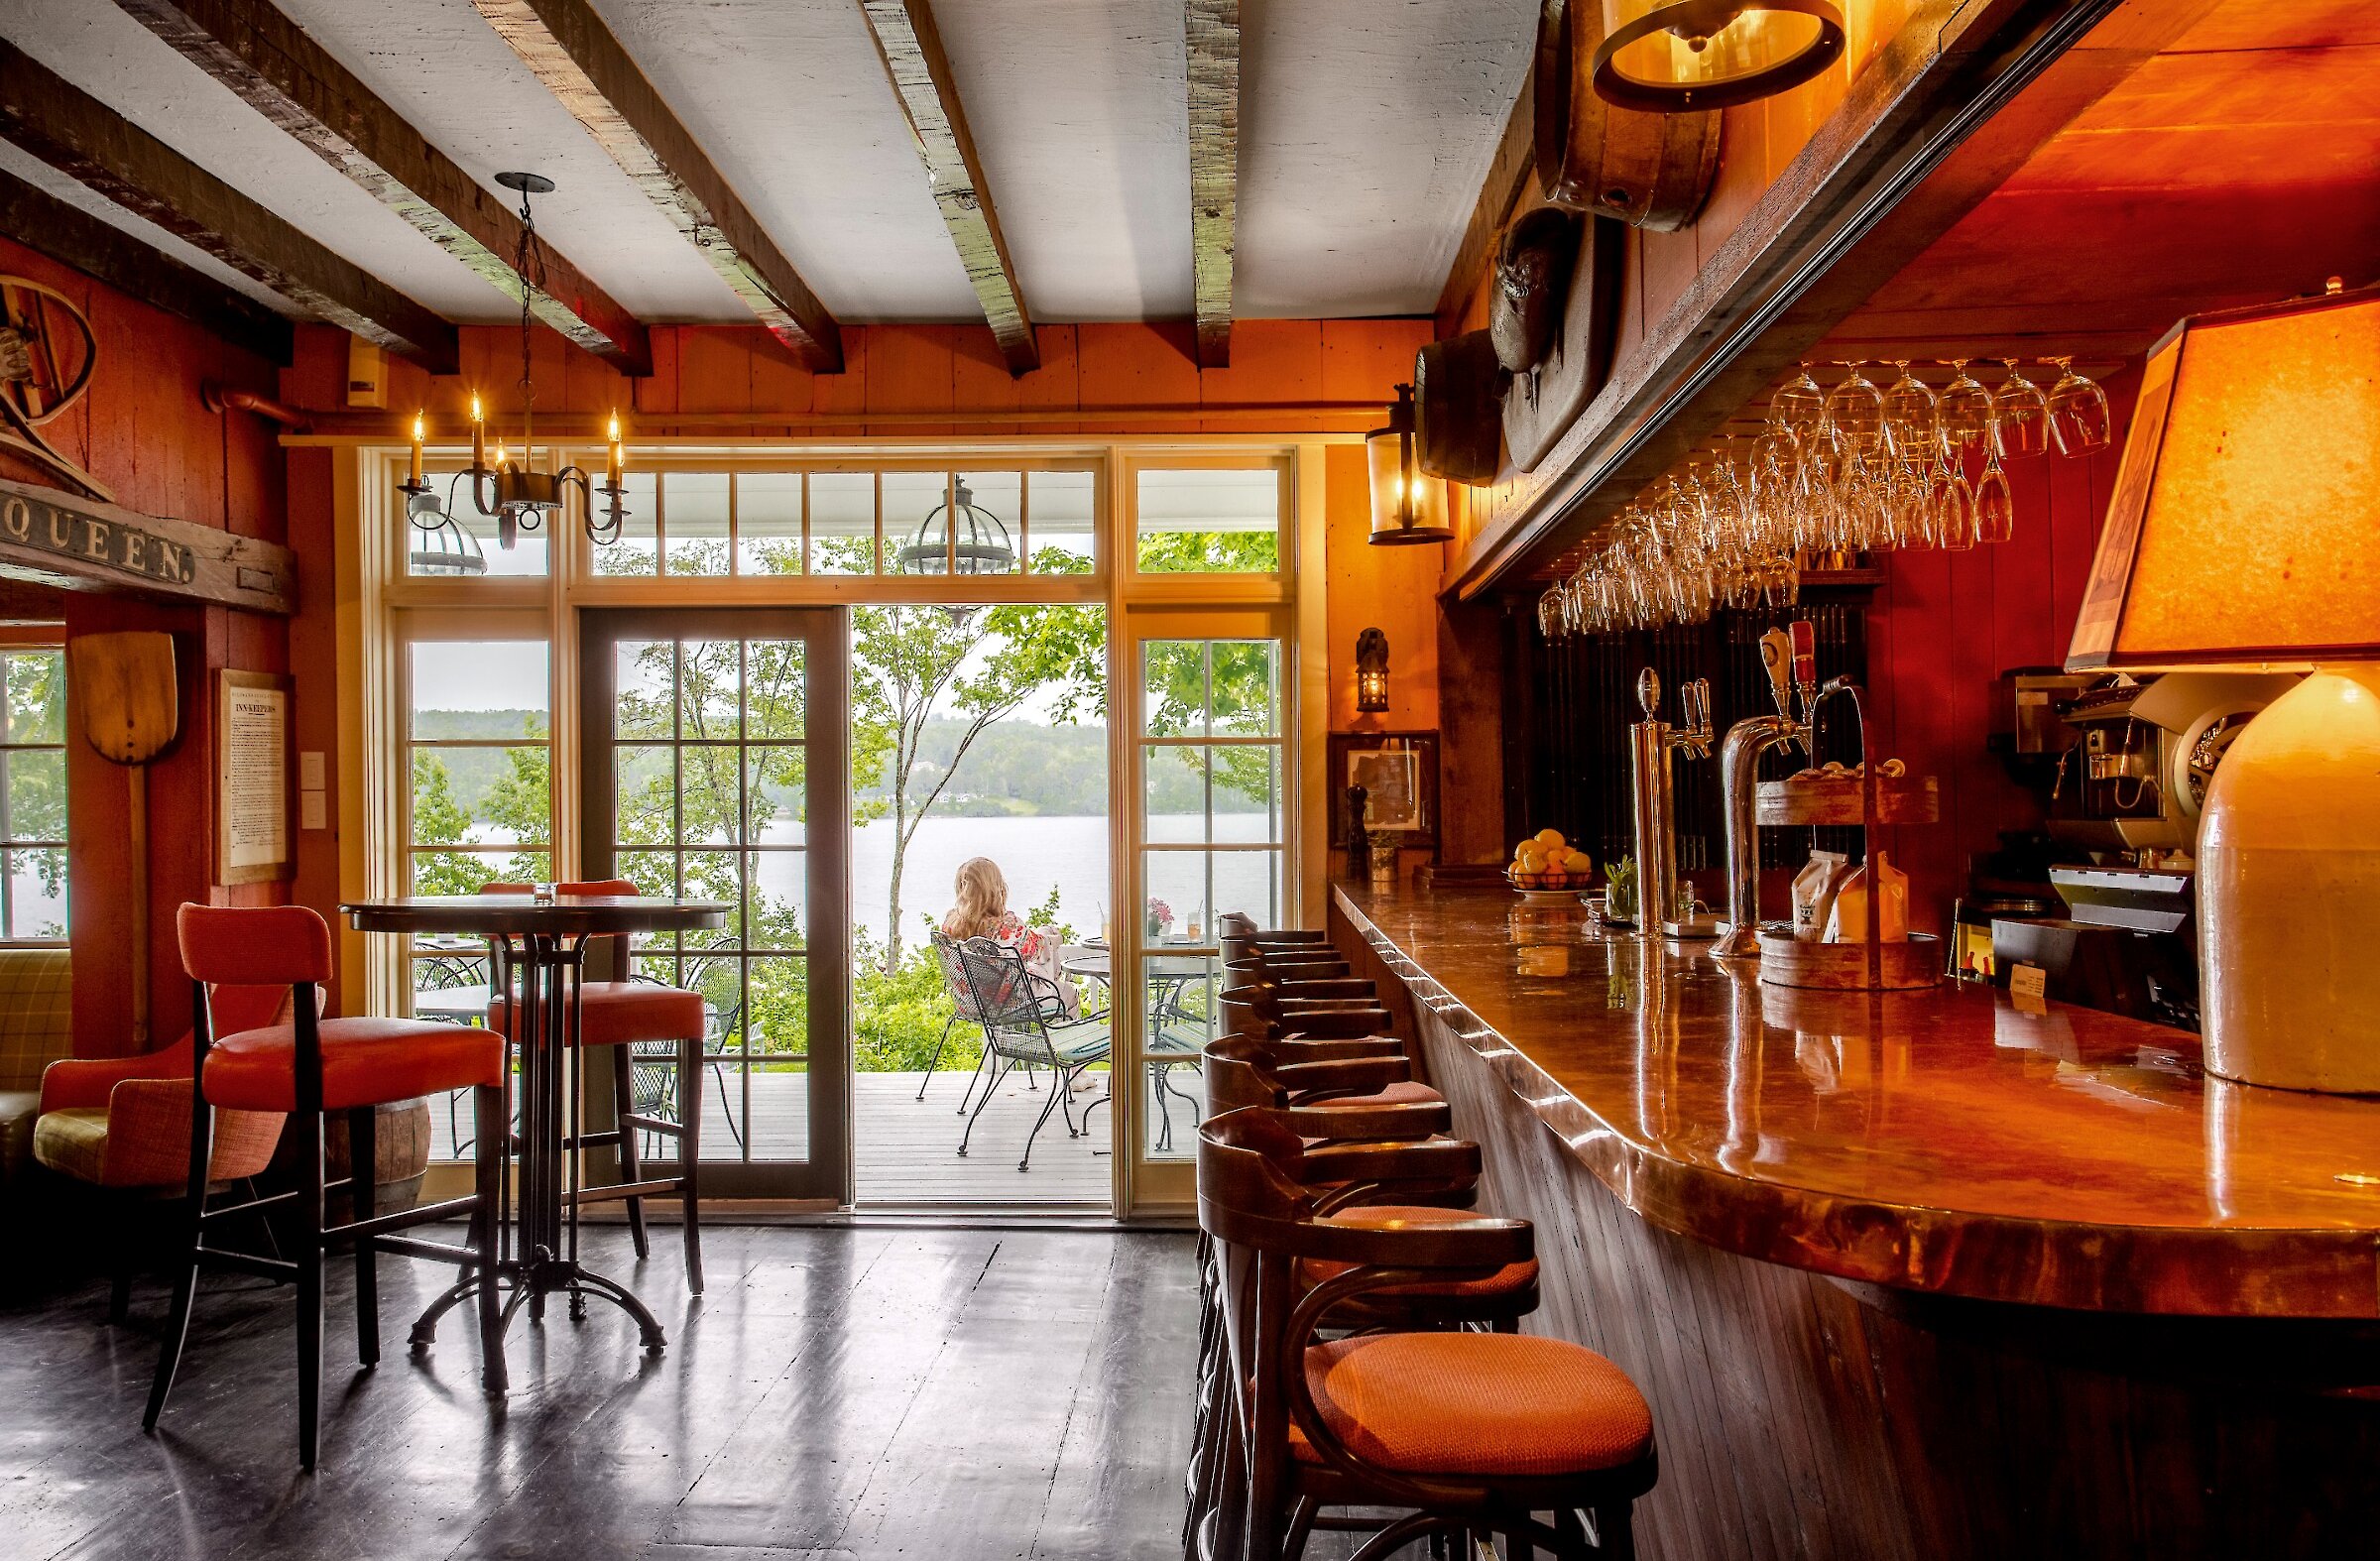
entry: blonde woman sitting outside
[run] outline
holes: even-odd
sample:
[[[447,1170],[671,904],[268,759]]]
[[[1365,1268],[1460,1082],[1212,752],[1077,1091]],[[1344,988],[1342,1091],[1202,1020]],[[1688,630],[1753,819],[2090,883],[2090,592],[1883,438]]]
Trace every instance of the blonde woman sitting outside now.
[[[1081,1018],[1083,1001],[1074,980],[1061,969],[1061,942],[1053,928],[1029,926],[1009,906],[1007,882],[998,865],[988,858],[976,856],[958,867],[954,885],[956,902],[942,922],[942,932],[953,940],[986,936],[1014,951],[1027,971],[1053,985],[1068,1020]]]

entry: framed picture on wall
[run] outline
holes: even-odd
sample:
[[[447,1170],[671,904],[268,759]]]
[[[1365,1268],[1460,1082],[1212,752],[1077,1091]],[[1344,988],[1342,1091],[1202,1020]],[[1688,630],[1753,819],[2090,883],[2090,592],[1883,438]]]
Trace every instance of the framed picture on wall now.
[[[217,801],[215,879],[226,886],[286,880],[294,875],[289,757],[294,680],[286,675],[224,668],[218,672],[215,732]]]
[[[1346,845],[1348,814],[1345,795],[1350,785],[1364,785],[1367,791],[1367,828],[1400,834],[1406,848],[1436,851],[1438,844],[1439,733],[1432,731],[1359,733],[1333,732],[1328,738],[1328,763],[1331,780],[1330,844],[1335,849]]]

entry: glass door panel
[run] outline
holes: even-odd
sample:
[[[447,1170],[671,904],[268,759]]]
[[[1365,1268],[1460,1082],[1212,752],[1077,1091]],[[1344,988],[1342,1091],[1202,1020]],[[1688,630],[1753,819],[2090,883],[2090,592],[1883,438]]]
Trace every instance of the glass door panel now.
[[[707,1018],[702,1152],[706,1189],[727,1196],[848,1198],[845,993],[848,983],[843,882],[848,811],[840,614],[828,609],[698,609],[586,613],[586,688],[589,753],[586,857],[590,876],[624,875],[647,891],[719,901],[733,907],[724,927],[641,940],[635,950],[636,976],[703,993]],[[814,689],[830,690],[831,709],[810,708]]]
[[[1140,1072],[1139,1160],[1145,1166],[1184,1162],[1193,1156],[1200,1087],[1192,1070],[1201,1048],[1216,1034],[1220,973],[1216,923],[1219,914],[1242,911],[1263,926],[1281,926],[1288,895],[1286,672],[1283,640],[1275,634],[1173,633],[1174,620],[1201,621],[1192,615],[1169,615],[1163,630],[1136,635],[1131,657],[1140,795],[1136,827],[1142,907],[1128,929],[1137,933]],[[1248,614],[1208,618],[1219,631],[1249,620]]]

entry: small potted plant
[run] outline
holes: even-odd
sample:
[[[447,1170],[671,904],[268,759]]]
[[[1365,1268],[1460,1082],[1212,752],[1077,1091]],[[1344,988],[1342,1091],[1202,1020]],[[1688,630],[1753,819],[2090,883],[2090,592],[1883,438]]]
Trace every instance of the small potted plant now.
[[[1144,919],[1144,930],[1147,942],[1153,944],[1160,942],[1175,919],[1175,913],[1164,901],[1152,897],[1147,901]]]

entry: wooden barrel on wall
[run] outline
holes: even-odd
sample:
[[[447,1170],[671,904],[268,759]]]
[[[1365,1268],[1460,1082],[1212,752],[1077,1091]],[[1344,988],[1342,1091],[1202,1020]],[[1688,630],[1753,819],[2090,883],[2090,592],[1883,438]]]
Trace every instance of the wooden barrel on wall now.
[[[1534,69],[1533,155],[1540,187],[1552,203],[1608,214],[1634,226],[1668,232],[1691,224],[1705,204],[1717,173],[1723,119],[1718,111],[1655,115],[1606,104],[1593,88],[1593,57],[1604,36],[1595,0],[1546,0],[1541,7]]]

